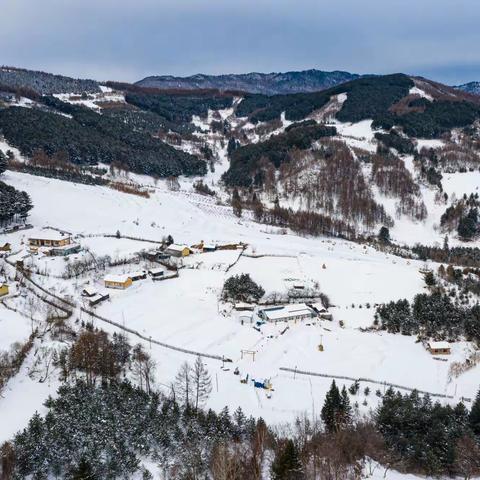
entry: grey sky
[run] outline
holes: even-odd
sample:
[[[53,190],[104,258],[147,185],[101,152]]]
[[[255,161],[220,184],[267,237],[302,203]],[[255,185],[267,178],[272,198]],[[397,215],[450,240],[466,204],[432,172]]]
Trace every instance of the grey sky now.
[[[238,73],[253,71],[269,72],[315,68],[326,70],[337,69],[360,73],[383,73],[402,72],[422,75],[451,84],[480,80],[480,0],[177,0],[0,0],[0,64],[12,65],[38,69],[80,77],[134,81],[151,74]]]

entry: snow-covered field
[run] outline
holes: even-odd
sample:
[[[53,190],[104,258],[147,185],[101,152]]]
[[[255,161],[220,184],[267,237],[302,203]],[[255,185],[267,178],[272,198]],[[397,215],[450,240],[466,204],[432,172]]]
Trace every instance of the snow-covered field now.
[[[274,229],[232,216],[230,209],[186,190],[171,192],[160,183],[149,200],[106,188],[85,186],[7,171],[4,178],[8,183],[31,194],[34,205],[30,220],[34,227],[49,226],[64,229],[77,236],[76,240],[96,255],[127,256],[156,245],[148,242],[102,237],[118,230],[124,235],[157,241],[170,233],[177,242],[191,245],[201,242],[244,242],[250,246],[238,260],[239,251],[220,251],[193,255],[187,258],[178,278],[157,282],[141,279],[126,291],[110,291],[111,299],[96,308],[101,315],[140,332],[146,337],[180,347],[233,359],[223,369],[220,361],[206,360],[214,383],[209,406],[220,409],[227,405],[233,410],[240,405],[247,412],[274,422],[290,421],[295,414],[319,412],[332,379],[282,372],[281,367],[337,375],[368,378],[455,396],[457,402],[461,396],[472,397],[478,388],[479,366],[449,383],[448,371],[452,361],[464,359],[471,347],[465,343],[456,344],[446,362],[436,360],[412,337],[359,330],[372,325],[375,304],[401,298],[410,298],[423,290],[422,262],[405,260],[351,242],[321,238],[306,238],[290,234],[280,234]],[[249,323],[241,324],[238,314],[219,301],[223,283],[230,275],[248,272],[267,292],[285,292],[293,282],[318,282],[321,291],[329,296],[333,304],[333,320],[296,323],[268,325],[257,330]],[[9,437],[41,406],[47,395],[55,393],[58,383],[53,376],[39,385],[38,376],[28,377],[28,366],[36,359],[33,351],[21,372],[8,385],[0,402],[0,424],[9,426],[0,429],[0,442]],[[130,335],[130,343],[142,342],[157,362],[156,385],[167,391],[182,361],[194,362],[194,357],[164,348]],[[27,339],[31,323],[26,315],[10,312],[0,305],[0,348],[5,349],[10,343]],[[101,277],[85,276],[74,282],[52,277],[38,276],[37,280],[49,288],[78,297],[81,286],[89,281],[101,288]],[[0,243],[10,241],[13,251],[22,251],[29,234],[28,230],[0,236]],[[262,391],[238,380],[248,374],[250,379],[271,379],[274,391],[271,399]],[[376,386],[369,385],[372,392],[363,406],[364,394],[359,392],[356,400],[363,412],[377,405]],[[96,326],[112,332],[118,328],[95,319]],[[448,188],[459,193],[464,183],[451,181]],[[62,259],[39,259],[34,262],[66,262]],[[241,350],[256,351],[254,362],[251,355],[242,355]],[[241,376],[232,374],[236,366]],[[325,347],[322,353],[318,348],[320,342]]]

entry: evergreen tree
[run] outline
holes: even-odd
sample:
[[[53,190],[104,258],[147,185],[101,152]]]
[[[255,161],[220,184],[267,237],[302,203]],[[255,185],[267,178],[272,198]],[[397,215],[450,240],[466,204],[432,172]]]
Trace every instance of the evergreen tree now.
[[[474,434],[478,437],[480,437],[480,389],[479,389],[471,409],[469,416],[469,425]]]
[[[4,173],[7,167],[7,158],[5,154],[0,149],[0,174]]]
[[[75,480],[94,480],[98,477],[93,473],[92,468],[88,461],[82,458],[77,468],[72,471],[70,479]]]
[[[339,391],[336,385],[335,380],[333,380],[329,391],[327,392],[324,404],[322,408],[321,415],[322,421],[324,422],[326,430],[330,433],[338,431],[339,429],[338,415],[341,409],[342,403],[342,399]]]
[[[299,480],[304,478],[304,475],[302,465],[300,461],[298,449],[292,439],[288,439],[282,447],[277,451],[273,462],[271,468],[272,480]]]
[[[234,215],[238,217],[242,217],[242,202],[241,198],[237,189],[235,188],[233,191],[232,198],[231,202]]]
[[[386,244],[390,242],[390,234],[389,230],[386,226],[382,226],[380,229],[378,236],[379,241]]]

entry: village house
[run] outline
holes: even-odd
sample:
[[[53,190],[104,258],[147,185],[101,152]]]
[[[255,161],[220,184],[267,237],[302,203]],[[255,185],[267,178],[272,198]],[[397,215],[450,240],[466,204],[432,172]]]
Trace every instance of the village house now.
[[[108,293],[106,292],[99,292],[94,295],[88,298],[88,301],[90,306],[94,306],[110,298]]]
[[[116,275],[112,274],[113,275],[107,275],[104,280],[105,287],[109,288],[120,289],[125,289],[131,286],[133,282],[129,275],[125,274]]]
[[[164,269],[160,267],[158,268],[153,268],[148,270],[148,273],[152,278],[153,279],[161,277],[163,277],[164,273]]]
[[[445,341],[429,341],[427,346],[429,351],[432,355],[449,355],[451,352],[451,348],[449,343]]]
[[[298,304],[290,304],[283,306],[278,306],[263,308],[259,313],[259,317],[268,322],[289,321],[291,320],[296,321],[311,319],[315,317],[315,313],[305,303],[300,303]]]
[[[34,234],[28,239],[30,247],[63,247],[72,243],[71,240],[71,236],[67,233],[49,229],[44,229],[39,232]]]
[[[171,244],[166,248],[165,252],[172,256],[177,257],[185,257],[189,255],[190,255],[190,249],[188,246],[184,245]]]
[[[0,283],[0,297],[2,297],[9,294],[9,286],[5,283]]]

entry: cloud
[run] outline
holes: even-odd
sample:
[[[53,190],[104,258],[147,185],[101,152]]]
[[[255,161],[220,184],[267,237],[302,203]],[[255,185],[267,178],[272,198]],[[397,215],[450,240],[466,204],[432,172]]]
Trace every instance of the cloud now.
[[[0,36],[2,48],[2,63],[63,73],[76,76],[134,81],[148,74],[236,73],[250,71],[281,71],[307,68],[340,69],[363,73],[383,73],[401,71],[417,74],[431,73],[437,80],[458,83],[480,77],[480,52],[476,47],[480,41],[480,3],[476,0],[366,0],[275,0],[135,0],[43,0],[39,3],[28,0],[2,0],[3,20]]]

